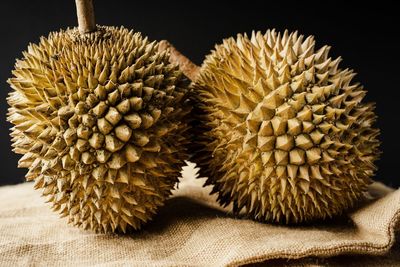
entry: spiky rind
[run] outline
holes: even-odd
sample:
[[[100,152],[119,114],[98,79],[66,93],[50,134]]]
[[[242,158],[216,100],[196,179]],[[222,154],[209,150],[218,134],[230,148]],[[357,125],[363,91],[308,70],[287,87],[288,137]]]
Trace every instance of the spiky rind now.
[[[375,170],[374,162],[379,154],[377,137],[379,130],[372,127],[375,120],[374,105],[361,103],[366,92],[359,83],[352,83],[353,70],[339,68],[340,57],[334,60],[327,55],[330,47],[324,46],[316,51],[314,38],[286,32],[282,35],[269,29],[265,34],[253,32],[251,38],[242,35],[224,40],[205,60],[195,85],[195,99],[198,103],[199,110],[195,112],[200,123],[195,133],[197,150],[194,160],[199,164],[203,175],[208,177],[207,184],[212,184],[221,204],[227,205],[232,202],[235,211],[243,211],[257,220],[278,222],[297,223],[334,216],[353,205],[361,197]]]
[[[41,37],[39,44],[30,44],[22,60],[17,60],[13,76],[8,81],[13,89],[8,98],[9,107],[8,120],[15,125],[11,133],[14,151],[23,155],[19,162],[19,167],[29,168],[26,179],[35,181],[35,188],[43,188],[43,193],[53,205],[53,209],[63,216],[68,216],[70,223],[99,232],[125,232],[128,228],[138,229],[151,218],[169,195],[176,182],[187,155],[185,148],[188,140],[185,133],[188,127],[187,119],[190,109],[188,102],[188,82],[175,65],[168,63],[168,51],[158,52],[158,43],[149,41],[138,33],[122,28],[99,27],[95,33],[80,35],[76,29],[50,33],[47,38]]]

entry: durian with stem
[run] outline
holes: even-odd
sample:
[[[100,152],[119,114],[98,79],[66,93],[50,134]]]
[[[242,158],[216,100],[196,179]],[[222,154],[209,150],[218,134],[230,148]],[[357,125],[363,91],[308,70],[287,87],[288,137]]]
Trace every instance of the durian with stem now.
[[[374,162],[379,156],[378,129],[373,127],[376,118],[374,104],[362,102],[366,92],[360,84],[353,81],[355,73],[350,69],[340,67],[341,58],[329,57],[330,46],[317,47],[314,38],[286,31],[282,34],[271,29],[265,33],[253,32],[251,37],[239,34],[236,39],[228,38],[206,57],[201,68],[195,68],[178,52],[170,58],[181,63],[183,69],[194,82],[194,98],[197,103],[193,114],[198,118],[194,136],[195,154],[193,159],[200,167],[201,175],[208,177],[206,184],[213,186],[213,192],[218,194],[218,200],[223,205],[233,204],[234,212],[242,212],[257,220],[270,222],[297,223],[332,217],[340,214],[361,199],[376,169]]]
[[[74,225],[100,232],[125,232],[131,229],[137,229],[150,220],[171,193],[180,174],[181,167],[188,156],[186,151],[188,123],[188,115],[191,108],[188,102],[188,81],[175,65],[168,62],[169,55],[167,51],[159,51],[157,42],[150,42],[139,33],[123,28],[96,26],[94,20],[92,0],[76,0],[78,15],[79,27],[50,33],[48,37],[41,37],[39,44],[30,44],[22,59],[17,60],[12,78],[7,80],[13,89],[8,98],[9,108],[8,119],[14,126],[11,133],[14,151],[23,155],[19,162],[19,167],[29,168],[26,179],[35,181],[35,188],[40,189],[55,211],[66,217]]]

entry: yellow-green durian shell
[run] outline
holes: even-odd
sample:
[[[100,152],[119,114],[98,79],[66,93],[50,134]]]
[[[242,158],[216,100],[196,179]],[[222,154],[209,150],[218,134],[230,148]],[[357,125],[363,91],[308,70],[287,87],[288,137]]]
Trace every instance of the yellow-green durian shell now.
[[[239,35],[235,38],[226,39],[206,57],[194,86],[198,123],[195,135],[196,154],[193,160],[201,166],[202,175],[208,177],[207,184],[212,184],[221,204],[226,205],[232,203],[235,211],[242,211],[257,220],[274,222],[297,223],[330,217],[341,213],[362,197],[376,168],[373,163],[379,155],[377,137],[379,130],[373,127],[376,117],[373,103],[361,103],[366,93],[360,84],[352,81],[355,74],[352,70],[339,67],[341,58],[332,59],[328,53],[331,47],[316,48],[314,38],[287,32],[281,34],[272,29],[264,33],[258,32],[251,35]]]
[[[158,52],[158,42],[150,42],[139,33],[120,28],[99,26],[96,32],[82,35],[75,29],[50,33],[48,37],[41,37],[39,44],[30,44],[22,59],[17,60],[12,78],[8,81],[13,89],[8,98],[9,108],[8,120],[14,125],[11,133],[14,151],[23,155],[18,166],[28,168],[27,180],[35,180],[35,188],[41,189],[44,196],[62,216],[67,216],[71,224],[99,232],[126,232],[129,228],[138,229],[153,216],[169,195],[180,174],[181,167],[187,158],[186,147],[188,140],[185,133],[188,129],[187,116],[191,109],[188,103],[188,82],[175,65],[169,64],[167,51]]]

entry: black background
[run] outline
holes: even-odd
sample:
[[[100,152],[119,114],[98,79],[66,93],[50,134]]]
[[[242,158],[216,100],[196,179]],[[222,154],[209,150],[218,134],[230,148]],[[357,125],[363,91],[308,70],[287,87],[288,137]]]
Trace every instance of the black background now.
[[[312,3],[281,1],[246,1],[162,1],[124,1],[120,0],[106,1],[96,0],[95,4],[96,22],[102,25],[122,25],[142,32],[154,40],[168,39],[182,52],[199,65],[204,57],[223,38],[244,32],[250,33],[252,29],[264,31],[269,28],[296,30],[305,35],[315,35],[318,47],[327,44],[332,46],[331,55],[343,57],[342,67],[352,67],[358,74],[355,79],[363,84],[368,91],[366,100],[377,102],[378,126],[382,131],[381,137],[383,154],[378,164],[379,170],[375,179],[380,180],[391,186],[400,186],[400,168],[399,111],[400,107],[399,58],[399,27],[400,21],[398,11],[392,3],[379,1],[370,6],[363,4],[351,6],[347,3],[331,1]],[[20,156],[11,152],[9,130],[10,124],[6,122],[6,96],[10,90],[6,80],[11,74],[16,59],[22,56],[21,52],[26,48],[29,42],[37,42],[40,36],[59,29],[77,25],[74,0],[12,1],[0,2],[0,128],[0,184],[10,184],[22,182],[26,170],[17,169],[17,161]]]

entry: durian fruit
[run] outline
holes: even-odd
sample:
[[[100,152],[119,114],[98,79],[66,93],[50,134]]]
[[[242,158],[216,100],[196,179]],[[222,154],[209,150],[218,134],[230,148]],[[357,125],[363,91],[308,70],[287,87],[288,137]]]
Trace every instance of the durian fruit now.
[[[9,108],[8,119],[14,126],[11,133],[14,151],[23,155],[19,162],[19,167],[29,168],[26,179],[35,181],[35,189],[42,189],[42,193],[57,211],[74,225],[100,232],[125,232],[131,229],[138,229],[152,217],[170,194],[180,175],[181,168],[188,156],[185,148],[188,141],[186,134],[188,127],[187,119],[191,109],[188,100],[188,82],[176,66],[168,62],[169,55],[167,51],[158,52],[158,42],[150,42],[139,33],[122,28],[98,26],[95,31],[81,35],[76,28],[50,33],[48,37],[41,37],[39,44],[30,44],[22,59],[16,61],[13,77],[8,80],[13,90],[8,97]]]
[[[235,38],[226,39],[207,56],[195,80],[194,97],[197,102],[198,110],[194,112],[200,124],[196,128],[195,141],[197,149],[194,159],[201,168],[201,174],[208,177],[207,184],[214,185],[213,192],[218,194],[218,201],[224,205],[233,204],[234,212],[241,212],[257,220],[293,224],[332,217],[351,207],[361,198],[376,168],[373,163],[379,155],[378,129],[372,127],[376,117],[373,103],[361,103],[366,93],[359,83],[351,82],[356,73],[349,69],[342,69],[339,65],[341,58],[332,59],[329,55],[329,45],[316,50],[314,38],[286,31],[282,34],[270,29],[265,34],[253,32],[250,38],[246,35],[239,35]]]

